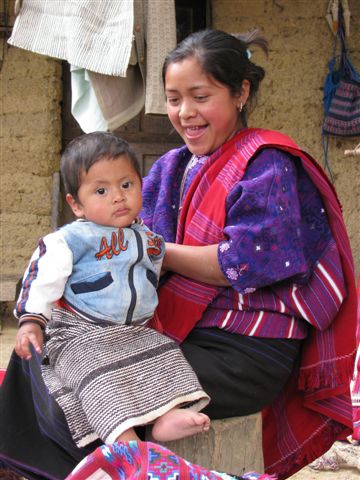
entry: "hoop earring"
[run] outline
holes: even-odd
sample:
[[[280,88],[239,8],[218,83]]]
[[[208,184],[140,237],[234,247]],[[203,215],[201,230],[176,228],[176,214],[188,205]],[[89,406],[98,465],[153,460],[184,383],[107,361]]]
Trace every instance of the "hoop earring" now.
[[[238,106],[238,110],[240,114],[241,113],[243,108],[243,105],[241,101],[239,108]]]

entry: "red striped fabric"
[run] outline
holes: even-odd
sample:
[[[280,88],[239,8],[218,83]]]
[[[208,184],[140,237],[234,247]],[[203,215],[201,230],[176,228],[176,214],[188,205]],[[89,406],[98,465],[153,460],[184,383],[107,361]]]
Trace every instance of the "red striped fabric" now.
[[[6,370],[4,369],[0,369],[0,387],[1,385],[3,380],[5,376]]]
[[[304,344],[299,368],[274,404],[263,411],[263,431],[264,457],[267,473],[278,473],[280,478],[286,478],[329,449],[333,442],[350,434],[352,427],[352,412],[349,386],[354,364],[356,316],[357,304],[353,263],[350,245],[336,193],[320,166],[288,137],[278,132],[258,129],[244,129],[214,154],[206,164],[208,168],[195,178],[184,201],[177,234],[177,242],[192,245],[207,245],[222,240],[221,233],[225,220],[225,199],[231,189],[242,177],[248,161],[260,148],[269,147],[281,149],[301,159],[304,168],[320,192],[328,217],[331,230],[339,251],[346,284],[347,295],[336,317],[325,331],[319,331],[313,328]],[[165,332],[171,337],[181,341],[195,325],[208,305],[217,294],[218,289],[174,275],[174,280],[160,289],[157,313]],[[322,264],[323,270],[319,267],[319,278],[326,279],[327,286],[333,288],[331,270],[328,265]],[[293,294],[305,311],[305,304],[298,290]],[[201,292],[203,297],[193,301],[194,292]],[[337,290],[344,294],[340,285],[336,285]],[[207,236],[208,226],[211,235]]]
[[[353,427],[354,431],[352,436],[353,440],[360,442],[360,276],[359,276],[357,289],[358,293],[358,313],[357,336],[357,351],[355,363],[354,374],[351,392],[352,396],[353,414]]]

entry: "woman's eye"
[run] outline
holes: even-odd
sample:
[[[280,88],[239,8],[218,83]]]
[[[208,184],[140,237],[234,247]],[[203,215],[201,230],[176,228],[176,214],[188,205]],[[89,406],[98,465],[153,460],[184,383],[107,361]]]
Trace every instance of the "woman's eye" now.
[[[195,97],[196,101],[201,101],[199,102],[204,101],[208,98],[206,95],[205,95],[199,95]]]
[[[104,188],[99,188],[96,190],[96,194],[100,195],[104,195],[106,193],[106,189]]]
[[[178,104],[179,103],[179,99],[174,97],[173,98],[169,98],[168,96],[167,101],[169,104],[174,106]]]

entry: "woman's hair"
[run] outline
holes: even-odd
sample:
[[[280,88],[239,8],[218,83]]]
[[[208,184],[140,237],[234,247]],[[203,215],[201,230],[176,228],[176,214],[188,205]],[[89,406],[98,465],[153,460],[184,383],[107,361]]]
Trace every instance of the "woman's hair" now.
[[[245,78],[250,82],[250,91],[248,100],[240,115],[243,123],[246,127],[248,113],[255,105],[260,81],[265,77],[265,70],[251,61],[249,48],[253,45],[260,47],[267,55],[268,51],[267,42],[264,38],[258,36],[258,29],[246,34],[229,34],[221,30],[207,29],[189,35],[173,50],[166,57],[163,65],[162,74],[163,81],[165,86],[165,78],[167,69],[170,64],[178,62],[190,57],[196,57],[204,72],[210,75],[216,80],[229,88],[232,95],[234,95],[241,92],[242,83]]]
[[[81,182],[80,180],[82,171],[87,173],[93,164],[103,159],[114,160],[121,156],[126,156],[130,163],[141,180],[142,180],[139,163],[135,153],[126,141],[109,132],[95,132],[82,135],[74,139],[68,144],[63,153],[61,159],[61,174],[65,189],[65,193],[69,193],[76,199]]]

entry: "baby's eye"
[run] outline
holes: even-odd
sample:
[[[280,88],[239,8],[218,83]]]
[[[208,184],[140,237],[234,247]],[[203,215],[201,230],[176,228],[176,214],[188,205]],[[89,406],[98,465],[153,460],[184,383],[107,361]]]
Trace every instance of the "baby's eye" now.
[[[130,188],[132,186],[133,182],[129,181],[122,183],[122,185],[121,185],[124,190],[125,188],[125,190]]]
[[[102,187],[100,189],[99,187],[96,191],[96,194],[100,195],[104,195],[106,193],[106,189]]]

